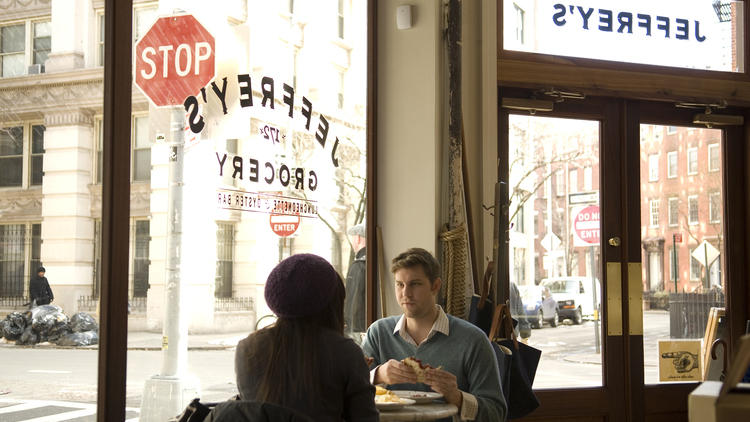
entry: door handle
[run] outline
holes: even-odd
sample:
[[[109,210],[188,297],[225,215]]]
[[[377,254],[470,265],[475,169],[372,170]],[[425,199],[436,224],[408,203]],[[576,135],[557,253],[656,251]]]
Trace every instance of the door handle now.
[[[615,247],[619,247],[621,243],[621,241],[620,237],[616,236],[615,236],[608,239],[608,244],[611,246]]]

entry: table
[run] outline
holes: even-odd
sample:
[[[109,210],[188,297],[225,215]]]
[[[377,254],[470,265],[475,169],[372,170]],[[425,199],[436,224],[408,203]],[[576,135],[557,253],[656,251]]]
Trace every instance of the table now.
[[[449,417],[457,415],[458,409],[455,405],[444,403],[431,403],[427,404],[421,404],[409,405],[397,410],[392,410],[380,411],[380,422],[409,421],[432,421],[437,419]]]

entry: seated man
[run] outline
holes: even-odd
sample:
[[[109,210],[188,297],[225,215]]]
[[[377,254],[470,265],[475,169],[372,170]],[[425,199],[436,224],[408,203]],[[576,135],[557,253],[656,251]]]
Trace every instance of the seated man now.
[[[404,313],[400,317],[394,316],[378,320],[368,330],[362,347],[365,355],[374,359],[370,377],[374,384],[386,384],[397,389],[425,390],[429,388],[443,395],[446,401],[457,406],[461,420],[474,420],[492,422],[505,421],[507,413],[507,406],[502,392],[496,357],[487,336],[478,328],[466,321],[446,314],[437,303],[437,296],[442,282],[439,276],[439,265],[436,259],[424,249],[412,248],[393,258],[391,271],[394,275],[396,298]],[[402,362],[406,357],[414,357],[428,367],[421,372]]]

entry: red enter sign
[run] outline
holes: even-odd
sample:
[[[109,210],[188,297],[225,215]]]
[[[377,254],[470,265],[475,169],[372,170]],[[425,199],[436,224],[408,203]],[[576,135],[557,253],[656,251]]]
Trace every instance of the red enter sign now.
[[[298,229],[301,218],[297,215],[291,215],[271,214],[269,218],[270,226],[273,232],[282,237],[290,236],[292,234]]]

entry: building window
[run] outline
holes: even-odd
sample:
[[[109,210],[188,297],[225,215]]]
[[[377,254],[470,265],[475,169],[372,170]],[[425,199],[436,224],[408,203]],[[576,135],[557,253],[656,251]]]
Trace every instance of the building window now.
[[[525,264],[526,249],[522,248],[515,248],[514,251],[514,262],[513,262],[515,281],[517,285],[524,284],[525,280]]]
[[[690,265],[690,281],[696,281],[700,280],[702,264],[693,256],[694,249],[691,250]]]
[[[678,169],[678,155],[677,151],[668,152],[668,178],[673,178],[677,177]]]
[[[659,177],[659,154],[653,154],[649,156],[649,181],[651,182],[658,181]]]
[[[134,147],[133,154],[133,181],[150,181],[151,159],[151,144],[149,136],[149,121],[148,116],[141,116],[133,118],[133,143]]]
[[[43,165],[44,143],[44,135],[46,128],[42,125],[32,125],[31,128],[32,129],[31,134],[32,137],[31,142],[31,164],[30,185],[41,185],[43,178]]]
[[[659,227],[659,205],[660,199],[654,199],[649,201],[650,209],[650,227]]]
[[[697,174],[698,170],[698,152],[697,148],[689,148],[687,154],[687,171],[688,175]]]
[[[688,197],[688,223],[692,225],[698,223],[699,218],[698,199],[698,195],[693,195]]]
[[[337,17],[338,31],[337,33],[339,38],[343,39],[345,32],[345,19],[344,14],[345,10],[344,0],[338,0]]]
[[[41,264],[41,223],[22,223],[20,224],[0,225],[0,297],[27,297],[27,287],[26,282]]]
[[[2,66],[1,77],[11,77],[24,75],[26,73],[25,64],[25,24],[21,24],[11,25],[0,28],[0,59]]]
[[[514,222],[514,230],[521,233],[525,232],[524,221],[524,206],[522,205],[518,207],[515,217]]]
[[[157,18],[157,6],[147,6],[145,7],[138,7],[133,9],[133,19],[134,25],[133,30],[134,42],[140,39],[150,28]]]
[[[669,263],[670,269],[669,267],[670,280],[674,281],[678,279],[677,274],[679,271],[679,259],[676,253],[677,250],[674,248],[669,248]]]
[[[679,222],[679,198],[669,198],[668,202],[669,220],[669,226],[672,227],[678,226]]]
[[[556,179],[556,183],[555,190],[557,196],[563,196],[565,193],[565,179],[564,172],[561,168],[560,170],[557,170],[555,175]]]
[[[721,196],[720,192],[713,192],[709,194],[709,214],[711,223],[719,223],[721,220]]]
[[[338,71],[338,83],[337,102],[337,106],[339,110],[344,109],[344,103],[345,81],[345,75],[344,71]]]
[[[101,262],[102,240],[102,223],[100,219],[94,220],[94,258],[92,284],[92,294],[93,298],[98,299],[100,295],[101,277]]]
[[[133,297],[146,297],[149,286],[149,268],[150,262],[149,255],[150,233],[150,224],[149,220],[135,220],[135,226],[133,264]]]
[[[708,146],[708,172],[714,172],[719,170],[720,166],[719,147],[719,143],[713,143]]]
[[[42,184],[43,170],[44,139],[45,127],[41,125],[22,125],[12,127],[0,128],[0,187],[24,187]],[[24,144],[30,144],[28,148],[24,148]]]
[[[525,28],[524,24],[525,20],[525,11],[520,7],[514,3],[515,19],[515,32],[516,40],[521,46],[524,42],[525,34]]]
[[[233,279],[234,243],[234,225],[230,223],[217,223],[217,250],[215,284],[215,297],[232,297]]]
[[[38,64],[43,66],[48,57],[51,47],[51,21],[39,22],[33,24],[33,59],[32,64]]]
[[[584,190],[587,191],[591,191],[593,188],[593,170],[591,166],[588,166],[584,167]]]
[[[570,182],[569,188],[569,192],[572,193],[578,192],[578,169],[571,169],[570,172],[569,178]]]
[[[97,55],[97,62],[98,66],[104,66],[104,56],[105,34],[105,26],[104,15],[103,11],[97,14]]]
[[[102,183],[103,177],[103,170],[102,166],[103,160],[103,123],[102,119],[97,119],[95,123],[95,127],[97,132],[97,150],[95,167],[96,175],[95,175],[97,183]]]
[[[669,135],[676,134],[677,132],[677,127],[673,126],[667,126],[667,134]]]

